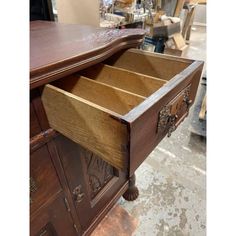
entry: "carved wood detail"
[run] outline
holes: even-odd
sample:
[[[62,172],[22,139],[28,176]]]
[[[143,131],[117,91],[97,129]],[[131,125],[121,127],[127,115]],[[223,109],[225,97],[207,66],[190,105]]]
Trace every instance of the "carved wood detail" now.
[[[113,167],[104,161],[98,156],[88,150],[84,151],[84,152],[87,168],[87,172],[89,179],[89,183],[90,195],[92,199],[96,196],[105,185],[115,176],[114,169]]]

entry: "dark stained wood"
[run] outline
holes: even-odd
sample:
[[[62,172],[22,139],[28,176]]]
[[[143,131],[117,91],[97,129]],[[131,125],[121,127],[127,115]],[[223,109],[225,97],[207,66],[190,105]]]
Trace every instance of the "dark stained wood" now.
[[[73,197],[69,189],[69,188],[65,174],[62,164],[59,157],[57,147],[55,142],[53,141],[55,140],[52,140],[47,143],[47,144],[49,152],[51,156],[52,161],[57,171],[58,177],[59,179],[64,192],[64,194],[67,200],[68,205],[70,209],[70,213],[72,217],[74,225],[74,227],[75,227],[81,231],[81,227],[76,210],[73,203]]]
[[[66,200],[65,196],[61,193],[50,205],[46,208],[41,209],[31,220],[30,229],[30,235],[33,236],[46,236],[44,235],[51,236],[76,236],[80,235],[80,229],[75,228],[74,225],[69,209],[66,205]]]
[[[125,173],[119,172],[107,163],[94,154],[75,143],[65,137],[60,135],[55,140],[59,157],[60,157],[71,194],[73,197],[74,203],[83,231],[87,230],[94,219],[95,215],[101,214],[104,208],[107,204],[107,199],[112,199],[119,190],[127,181]]]
[[[128,184],[129,184],[128,180],[127,180],[120,189],[120,190],[116,192],[116,193],[107,203],[100,213],[94,219],[87,230],[83,233],[83,236],[89,236],[93,231],[101,220],[105,219],[104,218],[110,210],[117,202],[119,199],[124,193],[128,188]]]
[[[134,109],[133,109],[132,113],[127,114],[124,119],[130,123],[131,130],[130,143],[130,174],[131,176],[138,167],[165,136],[167,132],[159,134],[157,129],[158,119],[158,115],[161,109],[171,100],[176,96],[184,89],[189,85],[191,85],[190,95],[190,99],[194,102],[198,86],[202,71],[203,66],[203,62],[194,62],[191,66],[178,75],[169,82],[168,86],[165,86],[148,98],[141,104]],[[187,115],[183,114],[181,115],[185,117]],[[177,118],[181,119],[182,117]]]
[[[121,49],[136,47],[142,42],[145,31],[140,29],[126,29],[120,30],[97,28],[89,26],[63,24],[52,22],[38,21],[30,22],[30,87],[33,88],[72,73],[88,66],[102,61]]]
[[[40,147],[49,141],[58,134],[56,131],[50,128],[51,129],[49,129],[45,131],[43,131],[39,133],[32,138],[30,140],[30,151],[32,152]]]
[[[30,137],[32,137],[36,135],[41,132],[41,128],[37,117],[35,112],[34,107],[32,103],[30,103]]]
[[[106,218],[100,223],[91,235],[92,236],[128,236],[135,235],[134,233],[139,224],[139,220],[133,216],[128,213],[122,206],[116,205],[116,206],[112,208],[110,212],[108,213]]]
[[[138,198],[139,194],[139,191],[136,185],[135,186],[136,181],[136,177],[134,173],[130,178],[129,181],[129,187],[125,193],[123,195],[124,199],[128,201],[133,201]]]
[[[127,174],[116,170],[98,157],[93,161],[90,164],[86,162],[86,152],[83,148],[62,136],[50,128],[41,99],[42,85],[48,82],[66,75],[103,60],[122,48],[135,47],[143,40],[144,31],[140,30],[124,30],[120,31],[114,30],[97,29],[90,27],[72,25],[68,26],[55,23],[45,22],[33,22],[31,25],[31,62],[30,73],[31,95],[31,108],[30,112],[31,122],[30,146],[31,156],[31,167],[30,165],[31,178],[30,183],[32,188],[31,197],[31,235],[82,235],[89,235],[95,227],[116,202],[121,195],[125,192],[128,186]],[[99,177],[102,185],[97,189],[95,180],[92,188],[90,185],[90,175],[98,175],[95,173],[99,173]],[[83,189],[86,195],[80,205],[79,203],[81,196]],[[100,163],[100,169],[95,164]],[[82,190],[77,187],[82,184]],[[83,155],[80,154],[83,149]]]
[[[44,146],[32,153],[30,159],[30,202],[31,202],[30,206],[31,214],[34,214],[36,210],[40,209],[48,201],[60,192],[62,191],[59,180],[53,165],[46,144]]]
[[[31,193],[31,235],[59,235],[63,236],[90,235],[93,230],[122,195],[128,200],[135,200],[138,196],[138,190],[135,184],[134,172],[161,140],[184,120],[188,113],[190,102],[194,101],[203,65],[201,62],[169,56],[143,52],[135,49],[125,50],[131,47],[137,47],[143,39],[144,31],[140,30],[124,30],[100,29],[87,26],[69,25],[41,21],[31,23],[31,51],[30,82],[31,94],[30,113],[31,125],[30,142],[31,162],[30,171],[31,177],[30,181]],[[125,150],[125,158],[123,171],[118,170],[103,160],[102,153],[93,152],[72,141],[50,127],[41,99],[45,85],[53,80],[68,81],[74,73],[89,67],[100,62],[107,63],[112,67],[114,65],[121,69],[116,70],[129,71],[131,75],[137,72],[142,76],[159,78],[164,81],[163,86],[153,93],[147,95],[145,100],[117,116],[112,113],[112,106],[105,109],[101,103],[99,109],[112,114],[112,119],[125,127],[124,146],[114,134],[114,139],[118,149]],[[98,86],[117,92],[121,95],[125,93],[133,94],[138,97],[134,91],[127,92],[125,87],[120,90],[113,84],[91,81],[85,80],[94,86],[87,88],[87,93],[94,89]],[[161,114],[166,108],[170,108],[170,113],[167,114],[168,122],[162,122]],[[84,93],[82,99],[86,108],[87,100],[92,94],[86,95],[84,91],[78,91]],[[87,143],[95,137],[93,132],[85,138]],[[89,120],[86,115],[84,121],[89,128]],[[65,120],[63,116],[59,119],[62,125]],[[68,97],[77,96],[64,92]],[[50,102],[55,102],[58,100],[52,97]],[[68,132],[68,135],[75,130],[71,124],[72,130]],[[185,91],[189,91],[186,102]],[[108,153],[107,158],[115,158]],[[70,109],[71,103],[67,107],[63,110]],[[110,98],[104,98],[103,103]],[[107,119],[102,125],[111,120]],[[93,99],[95,106],[97,100]],[[123,51],[114,55],[117,51]],[[84,111],[79,110],[77,114]]]
[[[167,133],[169,136],[183,120],[187,116],[190,106],[189,101],[193,102],[195,97],[197,88],[201,74],[203,62],[184,59],[176,59],[172,57],[143,52],[133,49],[128,50],[119,57],[115,56],[116,60],[112,60],[109,62],[111,66],[123,67],[135,70],[136,58],[137,56],[139,63],[138,69],[140,73],[146,74],[154,76],[161,75],[162,78],[168,80],[164,85],[155,92],[146,98],[136,101],[136,106],[132,109],[126,109],[118,111],[119,99],[123,105],[126,100],[131,106],[131,102],[121,93],[118,98],[114,88],[110,90],[113,96],[103,89],[98,91],[98,83],[91,79],[90,82],[93,86],[78,86],[81,79],[75,76],[68,77],[53,85],[49,85],[45,86],[42,97],[49,121],[52,127],[70,139],[97,154],[106,161],[118,169],[126,171],[128,167],[130,177],[134,172]],[[163,109],[165,110],[168,105],[170,112],[163,121],[158,117],[163,115]],[[158,128],[159,124],[167,122],[161,127],[162,133]],[[89,78],[84,80],[89,83]],[[66,83],[69,79],[71,83]],[[104,91],[105,96],[101,96]],[[112,111],[113,108],[118,110]],[[175,100],[170,103],[173,98]],[[171,66],[167,65],[170,62]]]
[[[35,112],[38,118],[39,123],[41,127],[41,130],[48,130],[50,128],[45,111],[41,100],[41,94],[43,87],[39,87],[39,88],[32,90],[31,93],[34,94],[34,98],[32,99],[32,103],[34,107]]]

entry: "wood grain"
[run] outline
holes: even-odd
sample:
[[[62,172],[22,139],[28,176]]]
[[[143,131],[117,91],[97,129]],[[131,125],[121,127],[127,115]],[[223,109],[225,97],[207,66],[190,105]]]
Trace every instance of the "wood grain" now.
[[[62,191],[56,172],[54,168],[46,145],[44,145],[44,146],[32,153],[30,159],[30,177],[33,182],[35,186],[35,191],[31,191],[30,195],[31,199],[31,203],[30,208],[31,214],[35,213],[39,208],[56,195],[60,192]]]
[[[86,78],[82,76],[72,76],[64,80],[59,81],[55,83],[58,87],[71,93],[77,96],[87,100],[117,113],[123,115],[127,113],[132,109],[143,101],[144,97],[134,94],[128,92],[93,80]]]
[[[62,134],[55,139],[55,143],[58,151],[70,191],[72,193],[77,186],[81,186],[81,190],[84,194],[82,202],[77,203],[74,197],[74,202],[79,219],[81,225],[83,230],[88,229],[91,225],[91,221],[98,215],[102,213],[107,206],[107,199],[112,199],[120,189],[125,183],[127,181],[125,172],[119,171],[114,177],[115,181],[110,181],[105,184],[96,196],[97,197],[92,197],[91,192],[91,188],[97,188],[99,184],[101,184],[100,180],[97,177],[107,171],[107,164],[100,158],[93,153],[85,149],[78,144],[65,137]],[[99,180],[98,185],[94,184],[95,183],[91,180],[95,178]],[[91,166],[90,167],[91,161],[90,157],[94,159],[95,165]],[[99,200],[94,203],[94,200],[99,198]]]
[[[128,160],[128,151],[127,147],[128,143],[127,124],[121,122],[120,115],[113,112],[74,95],[51,85],[46,85],[42,95],[42,99],[48,118],[51,127],[77,143],[81,144],[84,147],[92,151],[96,154],[100,156],[110,164],[119,169],[123,169],[127,168]]]
[[[153,77],[138,73],[127,70],[112,66],[101,64],[97,64],[97,65],[81,71],[78,73],[80,74],[93,79],[100,82],[128,91],[145,97],[149,96],[163,85],[167,82],[166,81]]]
[[[70,213],[67,209],[65,203],[65,197],[63,193],[61,192],[57,198],[46,208],[41,209],[35,216],[31,218],[30,231],[30,235],[33,236],[56,236],[54,235],[61,236],[77,236],[82,234],[78,234],[75,229],[73,221]]]
[[[46,181],[47,186],[38,188],[44,199],[38,197],[33,193],[37,210],[31,216],[31,235],[37,235],[46,233],[53,235],[90,235],[92,231],[116,202],[132,184],[129,178],[148,155],[165,136],[164,131],[162,135],[156,132],[159,111],[189,85],[191,84],[190,99],[194,100],[202,70],[203,63],[181,58],[132,50],[117,52],[130,47],[135,47],[142,42],[143,31],[122,31],[107,29],[103,29],[74,25],[69,26],[46,22],[36,22],[31,24],[31,94],[36,93],[31,100],[33,107],[31,117],[37,118],[38,123],[32,119],[31,156],[31,174],[38,184]],[[53,85],[44,85],[52,81],[61,79],[70,85],[70,75],[102,61],[119,68],[113,68],[112,73],[108,73],[110,79],[101,77],[101,81],[84,79],[82,84],[73,93],[84,94],[80,96],[70,93],[76,86],[71,90],[66,91]],[[152,94],[147,94],[134,95],[133,86],[138,94],[143,91],[131,81],[141,81],[145,84],[156,79],[152,77],[168,81]],[[122,101],[117,103],[132,104],[126,111],[119,112],[126,115],[121,115],[113,111],[117,99]],[[85,197],[79,203],[73,192],[80,184]],[[112,178],[101,178],[111,173]],[[41,102],[41,90],[42,92],[43,106]],[[137,197],[137,191],[131,198]],[[116,168],[111,169],[108,163]],[[104,104],[109,104],[109,106],[100,106]],[[122,108],[115,108],[117,112]],[[51,158],[50,165],[47,158]],[[106,100],[110,100],[110,105]]]
[[[41,132],[34,136],[30,139],[30,152],[33,152],[39,148],[43,145],[48,142],[52,139],[58,135],[58,133],[56,131],[51,128],[48,128],[50,129]]]
[[[130,49],[123,52],[118,53],[106,61],[107,64],[128,70],[146,75],[166,80],[169,80],[186,68],[194,61],[190,60],[161,54],[148,52],[140,50],[134,49]]]
[[[190,99],[194,102],[198,86],[202,71],[203,66],[203,62],[196,61],[181,73],[173,78],[168,84],[152,95],[126,115],[122,118],[130,124],[130,131],[131,129],[130,138],[130,174],[131,176],[138,167],[165,136],[168,133],[161,134],[161,135],[157,132],[157,128],[158,116],[160,109],[164,107],[171,100],[190,84],[191,84]],[[178,118],[182,120],[182,116]]]
[[[54,22],[38,21],[30,22],[30,85],[31,89],[65,76],[84,68],[102,61],[121,49],[124,49],[132,47],[137,47],[143,40],[145,31],[141,29],[124,29],[120,30],[116,29],[111,29],[97,28],[90,26],[71,24],[62,24]]]
[[[186,0],[177,0],[176,8],[175,9],[174,13],[174,17],[179,17],[183,8],[185,1]]]
[[[41,132],[41,128],[37,117],[34,109],[33,103],[31,101],[30,106],[30,126],[31,124],[30,129],[30,137],[32,137],[36,135]]]

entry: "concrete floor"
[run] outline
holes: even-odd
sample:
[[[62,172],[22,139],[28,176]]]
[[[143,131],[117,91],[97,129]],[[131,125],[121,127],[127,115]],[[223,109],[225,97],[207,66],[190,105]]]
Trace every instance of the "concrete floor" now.
[[[133,202],[128,202],[121,198],[118,204],[139,221],[138,227],[133,235],[138,236],[188,236],[201,236],[206,235],[206,144],[205,140],[199,136],[191,134],[189,130],[191,120],[191,111],[189,116],[177,129],[170,138],[165,138],[138,169],[136,172],[137,184],[139,188],[140,194],[139,198]],[[191,58],[205,60],[206,56],[205,50],[206,48],[206,31],[205,27],[193,27],[189,49],[185,56]]]

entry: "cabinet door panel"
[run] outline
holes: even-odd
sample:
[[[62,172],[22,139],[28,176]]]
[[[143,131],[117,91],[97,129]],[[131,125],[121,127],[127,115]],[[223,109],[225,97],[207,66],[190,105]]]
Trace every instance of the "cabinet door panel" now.
[[[43,145],[42,147],[33,152],[30,156],[30,209],[32,214],[42,206],[55,197],[58,193],[62,191],[58,177],[55,169],[51,160],[50,155],[48,151],[47,145]]]
[[[95,218],[104,208],[126,182],[125,173],[117,170],[91,152],[83,148],[60,134],[55,140],[59,156],[60,156],[67,180],[74,202],[80,222],[83,231],[87,229],[91,223]]]
[[[67,208],[66,203],[65,204],[66,199],[63,194],[59,194],[61,195],[51,204],[48,207],[44,208],[38,212],[36,216],[31,220],[30,235],[33,236],[73,236],[78,235],[77,230],[74,226],[70,213],[69,208]]]

